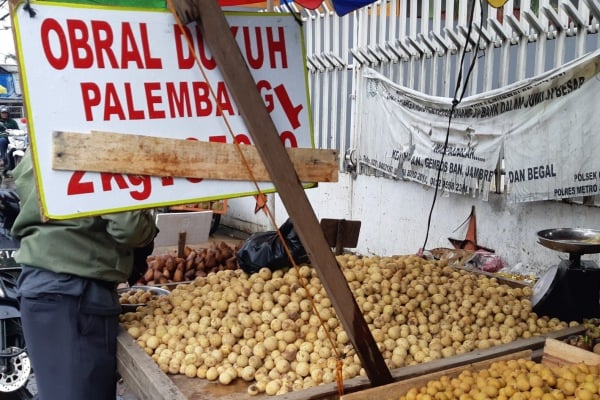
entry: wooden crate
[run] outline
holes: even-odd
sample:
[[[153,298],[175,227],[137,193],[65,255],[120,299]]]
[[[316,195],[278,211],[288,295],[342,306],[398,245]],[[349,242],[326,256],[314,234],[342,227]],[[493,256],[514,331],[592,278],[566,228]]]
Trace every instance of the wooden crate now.
[[[521,358],[538,360],[532,349],[515,352],[464,365],[430,373],[416,377],[399,381],[389,384],[341,396],[339,400],[380,400],[398,398],[406,393],[412,388],[417,388],[426,385],[429,381],[437,380],[444,376],[451,378],[457,377],[462,372],[466,370],[479,371],[488,367],[495,362]],[[547,365],[561,366],[571,364],[580,363],[584,363],[588,365],[600,365],[600,355],[568,344],[559,340],[548,337],[544,339],[543,353],[540,361]]]
[[[140,400],[255,400],[338,400],[366,400],[372,397],[361,397],[365,392],[383,390],[384,386],[371,389],[369,380],[365,377],[357,377],[344,381],[344,395],[339,396],[336,382],[277,396],[260,395],[254,396],[247,394],[247,382],[238,382],[227,386],[197,378],[188,378],[181,375],[172,376],[164,374],[155,362],[144,351],[126,331],[122,330],[119,335],[117,348],[118,370],[127,385]],[[533,359],[541,359],[547,337],[561,339],[583,332],[583,327],[575,326],[551,333],[546,336],[540,336],[519,340],[503,345],[424,363],[396,369],[390,372],[395,382],[389,385],[400,384],[408,380],[426,376],[431,379],[431,374],[445,373],[456,368],[469,368],[475,365],[489,365],[490,359],[515,358],[516,354],[526,354]]]
[[[547,338],[545,343],[544,352],[542,356],[542,362],[545,364],[559,366],[576,363],[583,363],[587,365],[600,365],[600,355],[568,344],[562,341],[556,340],[551,338]]]
[[[339,400],[381,400],[395,398],[407,393],[411,388],[420,387],[427,384],[430,381],[440,379],[443,375],[452,378],[459,376],[461,372],[467,370],[478,371],[487,368],[495,362],[521,358],[532,359],[532,350],[525,350],[518,352],[481,361],[428,374],[382,386],[368,389],[361,391],[341,396]]]

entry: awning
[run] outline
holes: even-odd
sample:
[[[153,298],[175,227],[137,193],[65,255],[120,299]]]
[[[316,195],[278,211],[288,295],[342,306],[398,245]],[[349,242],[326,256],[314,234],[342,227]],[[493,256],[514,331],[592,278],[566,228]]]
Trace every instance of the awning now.
[[[341,16],[351,12],[372,3],[377,0],[327,0],[333,6],[335,13]],[[302,7],[309,9],[315,9],[322,5],[325,0],[278,0],[281,5],[295,3]],[[253,4],[261,3],[251,0],[219,0],[219,4],[222,6],[235,6]]]

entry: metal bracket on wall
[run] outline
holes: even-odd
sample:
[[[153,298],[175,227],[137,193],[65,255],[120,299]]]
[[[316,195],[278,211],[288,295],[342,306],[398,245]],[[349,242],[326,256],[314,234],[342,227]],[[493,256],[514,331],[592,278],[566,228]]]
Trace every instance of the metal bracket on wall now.
[[[344,168],[345,172],[350,173],[353,179],[356,179],[357,175],[357,162],[356,149],[351,148],[346,150],[344,157]]]

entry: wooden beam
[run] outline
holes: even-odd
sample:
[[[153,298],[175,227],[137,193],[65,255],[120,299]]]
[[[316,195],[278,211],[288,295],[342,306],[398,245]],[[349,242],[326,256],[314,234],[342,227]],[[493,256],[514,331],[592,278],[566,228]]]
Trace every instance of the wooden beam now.
[[[149,357],[130,335],[120,327],[117,339],[117,368],[120,375],[131,389],[142,399],[147,400],[188,400],[181,393],[177,387],[158,366],[155,362],[139,362]]]
[[[332,304],[360,359],[363,367],[372,385],[377,386],[393,382],[391,374],[341,270],[325,238],[313,209],[301,185],[292,163],[280,140],[275,126],[257,89],[245,60],[232,34],[228,23],[216,0],[173,0],[174,6],[179,17],[188,22],[194,20],[198,22],[204,42],[208,46],[239,109],[240,113],[291,219],[304,247],[317,271],[320,279],[331,300]]]
[[[270,181],[270,176],[255,146],[219,143],[195,141],[106,132],[93,132],[89,134],[66,132],[53,132],[53,154],[52,167],[57,170],[104,172],[160,176],[215,179],[220,180],[252,180],[252,176],[258,181],[263,182]],[[300,148],[287,148],[287,153],[293,161],[294,168],[301,182],[337,182],[339,165],[337,151]],[[239,153],[242,152],[252,172],[251,176]]]

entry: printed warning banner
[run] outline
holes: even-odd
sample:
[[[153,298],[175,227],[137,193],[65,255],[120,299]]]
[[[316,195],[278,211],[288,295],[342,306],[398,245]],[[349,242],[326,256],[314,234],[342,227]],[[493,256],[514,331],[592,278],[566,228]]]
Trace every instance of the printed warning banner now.
[[[600,90],[600,51],[580,58],[560,68],[500,89],[465,98],[455,107],[451,120],[452,99],[428,96],[397,85],[372,70],[365,71],[365,85],[361,99],[362,110],[361,129],[370,135],[362,135],[357,149],[360,172],[422,183],[444,191],[486,199],[503,151],[503,182],[508,184],[507,196],[510,201],[522,202],[594,195],[599,193],[598,181],[600,158],[594,153],[600,144],[600,137],[597,133],[600,120],[595,99]]]

